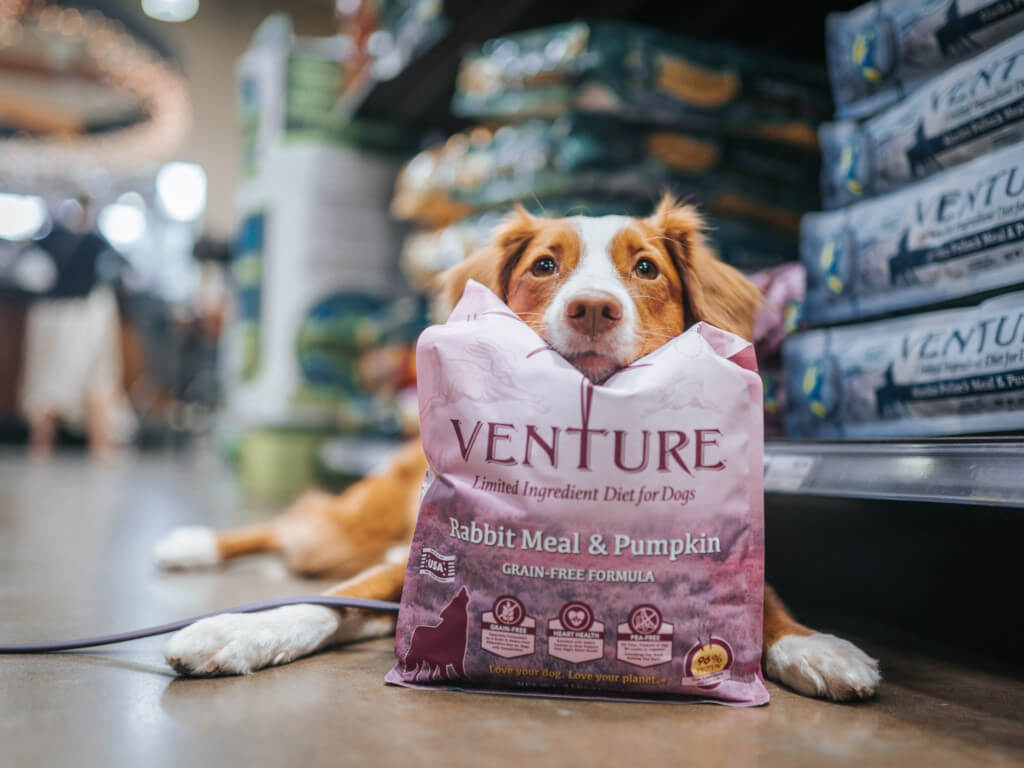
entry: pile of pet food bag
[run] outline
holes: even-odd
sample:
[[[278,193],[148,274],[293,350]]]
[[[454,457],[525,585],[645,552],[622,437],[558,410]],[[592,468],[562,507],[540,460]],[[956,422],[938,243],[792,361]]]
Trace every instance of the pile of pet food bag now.
[[[826,44],[837,117],[821,126],[823,212],[810,213],[801,220],[800,255],[808,273],[803,318],[811,328],[784,341],[787,436],[805,438],[860,438],[907,437],[1020,430],[1024,423],[1024,142],[1024,5],[986,0],[880,0],[827,18]]]
[[[817,125],[832,112],[825,74],[809,67],[619,22],[575,22],[498,37],[467,53],[458,74],[452,111],[474,125],[415,155],[400,171],[390,211],[415,228],[404,240],[400,265],[411,284],[426,292],[433,277],[479,248],[513,203],[520,202],[531,212],[548,216],[621,214],[647,216],[665,189],[699,205],[710,225],[709,238],[723,259],[757,278],[770,298],[758,326],[766,343],[761,350],[768,395],[769,434],[779,433],[778,348],[786,328],[795,328],[804,285],[797,249],[800,216],[819,207]]]

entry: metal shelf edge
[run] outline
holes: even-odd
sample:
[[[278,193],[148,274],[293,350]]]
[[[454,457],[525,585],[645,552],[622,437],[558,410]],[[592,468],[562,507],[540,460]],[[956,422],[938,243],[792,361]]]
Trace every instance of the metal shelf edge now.
[[[1024,438],[917,441],[882,441],[834,442],[768,441],[765,450],[765,492],[769,493],[915,502],[927,502],[1024,508]]]

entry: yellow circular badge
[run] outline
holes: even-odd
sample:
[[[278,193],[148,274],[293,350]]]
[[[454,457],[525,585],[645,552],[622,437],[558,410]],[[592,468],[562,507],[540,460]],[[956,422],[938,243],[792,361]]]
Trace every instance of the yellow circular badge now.
[[[721,671],[727,667],[729,660],[729,654],[722,646],[711,643],[701,646],[694,658],[691,673],[692,677],[700,677]]]
[[[684,661],[685,674],[684,682],[688,679],[702,688],[713,688],[729,677],[727,673],[733,662],[733,652],[728,643],[719,637],[712,636],[705,642],[698,641],[687,654]]]

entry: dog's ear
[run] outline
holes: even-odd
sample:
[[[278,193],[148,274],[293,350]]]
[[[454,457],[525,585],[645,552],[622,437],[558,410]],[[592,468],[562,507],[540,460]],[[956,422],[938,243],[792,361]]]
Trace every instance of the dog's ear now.
[[[488,245],[465,260],[442,273],[436,280],[435,287],[445,313],[450,312],[462,295],[468,280],[475,280],[488,288],[503,301],[507,301],[508,284],[513,270],[536,233],[538,221],[518,205],[495,230]]]
[[[686,328],[698,321],[703,321],[752,341],[755,311],[761,302],[761,293],[744,275],[733,267],[720,261],[707,244],[703,233],[704,221],[693,205],[680,204],[667,193],[647,222],[661,233],[665,245],[676,264],[683,283],[684,320]]]

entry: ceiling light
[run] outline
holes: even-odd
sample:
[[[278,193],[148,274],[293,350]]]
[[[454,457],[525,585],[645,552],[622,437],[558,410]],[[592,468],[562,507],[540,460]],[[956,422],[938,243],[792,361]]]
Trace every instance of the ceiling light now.
[[[149,16],[160,21],[171,22],[181,22],[189,20],[196,14],[199,4],[199,0],[142,0],[143,11]]]
[[[139,208],[133,205],[120,203],[113,203],[103,208],[98,217],[97,223],[101,233],[116,247],[120,248],[132,245],[140,240],[145,233],[146,227],[145,213]]]
[[[201,166],[191,163],[172,162],[163,166],[158,173],[156,179],[157,199],[162,209],[170,218],[184,222],[192,221],[198,218],[205,208],[207,183],[206,176]]]
[[[47,220],[47,210],[46,205],[42,198],[35,196],[26,196],[0,193],[0,238],[13,241],[25,240],[32,237],[43,227]]]

